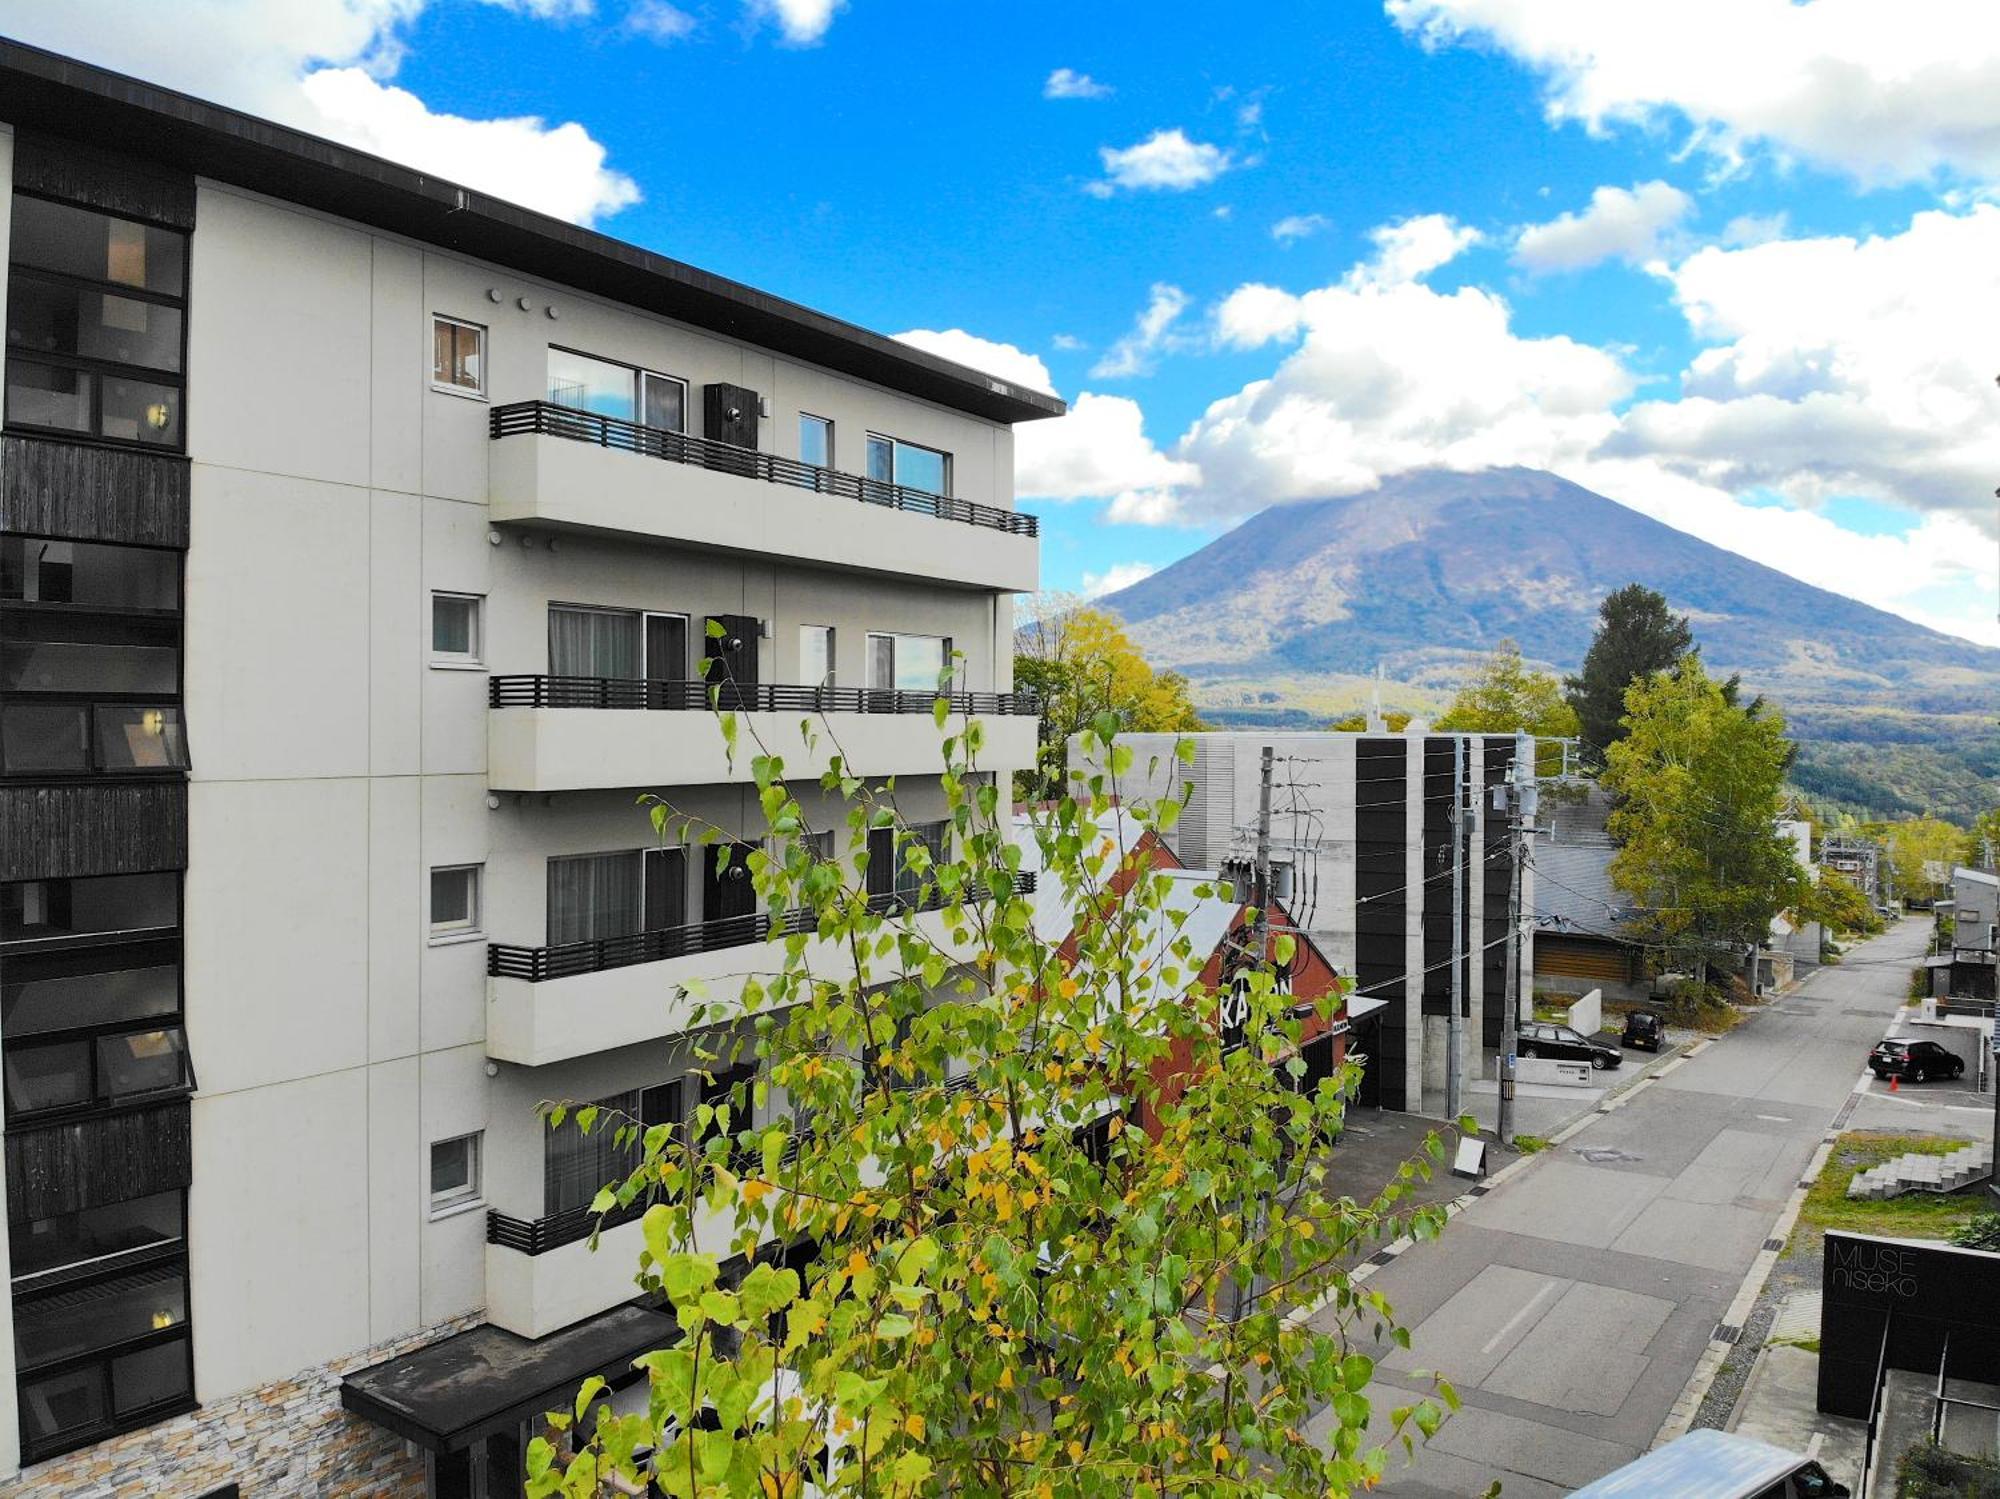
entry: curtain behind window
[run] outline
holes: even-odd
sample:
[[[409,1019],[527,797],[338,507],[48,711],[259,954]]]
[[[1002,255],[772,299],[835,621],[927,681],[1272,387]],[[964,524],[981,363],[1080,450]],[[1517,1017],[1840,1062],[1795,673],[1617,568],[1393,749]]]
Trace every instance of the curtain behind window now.
[[[633,850],[604,854],[555,858],[547,860],[547,942],[550,946],[631,935],[642,930],[643,851]]]
[[[544,1215],[587,1209],[599,1188],[620,1182],[636,1167],[643,1154],[643,1139],[634,1139],[622,1151],[614,1144],[618,1121],[601,1120],[587,1136],[570,1121],[548,1131],[545,1148]],[[595,1106],[637,1118],[645,1127],[682,1120],[682,1080],[601,1098]]]
[[[550,675],[634,679],[641,679],[643,654],[641,618],[635,613],[551,605],[549,609],[549,651]]]

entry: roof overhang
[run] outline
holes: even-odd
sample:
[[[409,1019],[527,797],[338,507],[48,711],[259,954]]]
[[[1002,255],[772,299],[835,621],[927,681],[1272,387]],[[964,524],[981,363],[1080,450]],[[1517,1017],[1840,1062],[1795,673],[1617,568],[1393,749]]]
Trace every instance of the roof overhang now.
[[[833,317],[601,234],[349,147],[8,39],[0,38],[0,118],[18,127],[69,136],[478,258],[998,422],[1013,423],[1061,415],[1067,407],[1059,397],[1001,380]]]
[[[431,1452],[458,1452],[486,1435],[508,1430],[543,1411],[570,1404],[582,1382],[595,1373],[611,1378],[624,1371],[636,1355],[678,1343],[682,1334],[674,1318],[644,1308],[626,1305],[533,1341],[489,1324],[466,1330],[415,1351],[351,1373],[342,1380],[341,1407],[364,1416]]]

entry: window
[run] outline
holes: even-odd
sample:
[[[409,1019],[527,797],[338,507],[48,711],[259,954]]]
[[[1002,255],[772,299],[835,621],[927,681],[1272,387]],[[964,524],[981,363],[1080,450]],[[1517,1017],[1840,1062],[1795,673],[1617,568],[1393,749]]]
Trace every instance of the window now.
[[[544,1215],[550,1216],[587,1210],[598,1189],[623,1182],[642,1157],[643,1140],[630,1140],[622,1149],[616,1142],[617,1126],[635,1117],[644,1127],[683,1122],[682,1081],[677,1079],[649,1087],[631,1090],[596,1101],[601,1117],[587,1135],[570,1119],[549,1131],[545,1147]]]
[[[799,627],[799,656],[800,684],[808,686],[833,686],[835,682],[835,632],[833,626],[803,625]]]
[[[184,1194],[178,1189],[53,1217],[17,1223],[10,1230],[10,1270],[16,1292],[24,1289],[22,1282],[47,1273],[114,1258],[123,1260],[180,1246],[185,1234]]]
[[[548,350],[548,401],[555,405],[674,432],[686,431],[687,384],[678,378],[552,346]]]
[[[477,595],[452,593],[432,593],[431,665],[442,667],[476,667],[482,663],[482,641],[481,622],[483,599]]]
[[[553,604],[549,605],[549,671],[552,676],[628,679],[640,679],[643,673],[645,643],[642,616],[636,611]]]
[[[185,304],[186,235],[89,210],[17,194],[13,199],[7,310],[6,422],[9,426],[48,430],[171,449],[182,447],[182,382]]]
[[[442,316],[433,316],[434,362],[432,381],[433,389],[480,399],[485,395],[483,349],[486,330],[481,326]]]
[[[876,633],[868,635],[867,685],[870,689],[918,692],[934,692],[951,657],[951,641],[946,637]]]
[[[950,494],[951,455],[894,438],[872,433],[867,438],[868,478],[942,496]]]
[[[834,467],[833,424],[831,420],[801,412],[799,431],[799,457],[802,462],[826,468]]]
[[[481,923],[480,896],[482,865],[471,864],[433,868],[430,877],[430,933],[433,941],[460,940],[479,934]]]
[[[599,854],[550,858],[547,862],[547,898],[546,941],[550,946],[631,936],[641,931],[644,917],[644,851],[638,849]]]
[[[430,1148],[430,1215],[434,1218],[462,1210],[481,1201],[481,1155],[482,1135],[477,1132],[433,1143]]]
[[[146,548],[9,535],[0,537],[0,603],[76,605],[162,613],[178,613],[179,563],[176,553]]]
[[[64,941],[105,937],[129,933],[155,936],[178,927],[179,875],[168,873],[22,881],[0,885],[0,943],[36,942],[45,946]]]
[[[895,896],[904,905],[915,904],[921,896],[924,883],[935,878],[928,870],[921,875],[907,866],[911,844],[921,844],[928,848],[933,866],[944,859],[949,833],[949,823],[944,821],[911,824],[899,830],[892,828],[874,828],[868,834],[867,894],[876,897]]]

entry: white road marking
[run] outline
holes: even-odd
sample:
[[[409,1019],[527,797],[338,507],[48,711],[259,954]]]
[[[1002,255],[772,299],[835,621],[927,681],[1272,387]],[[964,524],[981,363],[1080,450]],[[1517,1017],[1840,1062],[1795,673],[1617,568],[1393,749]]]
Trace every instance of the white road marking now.
[[[1824,1433],[1815,1431],[1810,1438],[1804,1455],[1809,1460],[1816,1460],[1824,1439]]]
[[[1789,1116],[1778,1116],[1766,1114],[1758,1114],[1754,1117],[1762,1121],[1771,1122],[1792,1122]]]
[[[1481,1349],[1481,1355],[1488,1354],[1505,1339],[1557,1284],[1552,1280],[1546,1282],[1495,1334]]]

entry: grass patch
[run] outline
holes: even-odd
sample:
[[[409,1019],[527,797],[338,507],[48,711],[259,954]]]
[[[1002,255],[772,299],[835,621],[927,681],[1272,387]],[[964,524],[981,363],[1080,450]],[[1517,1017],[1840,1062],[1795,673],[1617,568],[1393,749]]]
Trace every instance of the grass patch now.
[[[1817,1355],[1820,1351],[1820,1338],[1816,1336],[1807,1337],[1772,1339],[1768,1346],[1777,1347],[1794,1347]]]
[[[1517,1134],[1515,1138],[1515,1147],[1520,1154],[1528,1155],[1542,1152],[1548,1148],[1549,1142],[1546,1138],[1537,1135]]]
[[[1943,1155],[1965,1147],[1965,1140],[1859,1131],[1840,1136],[1818,1180],[1807,1196],[1799,1217],[1800,1225],[1903,1237],[1945,1239],[1984,1208],[1980,1193],[1944,1194],[1913,1192],[1882,1201],[1849,1200],[1847,1186],[1856,1173],[1908,1153]]]

